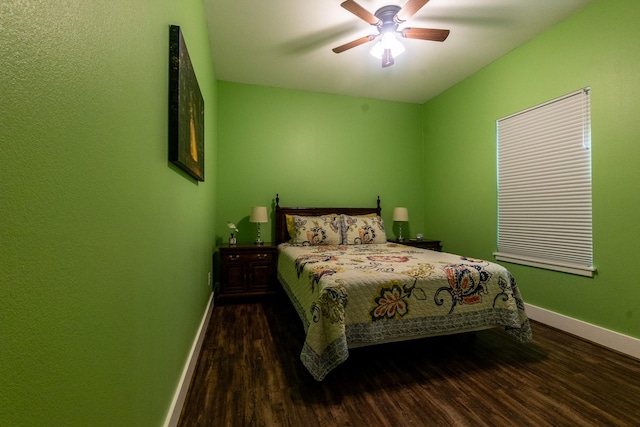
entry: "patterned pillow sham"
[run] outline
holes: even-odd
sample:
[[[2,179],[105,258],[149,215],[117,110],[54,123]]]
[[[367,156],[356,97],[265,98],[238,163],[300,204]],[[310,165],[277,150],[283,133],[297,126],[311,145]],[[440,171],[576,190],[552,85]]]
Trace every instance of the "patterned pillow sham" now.
[[[376,215],[365,215],[353,216],[342,214],[341,216],[343,244],[351,245],[364,244],[382,244],[387,242],[386,235],[382,218]]]
[[[342,237],[340,221],[340,216],[336,215],[310,216],[296,216],[293,216],[294,235],[292,244],[297,245],[311,246],[320,245],[340,245],[342,242]]]
[[[289,238],[287,242],[292,243],[293,242],[296,236],[296,232],[294,223],[293,219],[295,215],[286,214],[285,216],[286,226]]]

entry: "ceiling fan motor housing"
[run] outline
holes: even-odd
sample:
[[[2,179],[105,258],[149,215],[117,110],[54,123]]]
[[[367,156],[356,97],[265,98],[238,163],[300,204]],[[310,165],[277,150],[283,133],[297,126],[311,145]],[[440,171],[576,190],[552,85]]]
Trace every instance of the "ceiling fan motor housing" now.
[[[399,23],[403,21],[398,21],[396,17],[401,8],[395,5],[387,5],[389,6],[384,6],[377,10],[374,15],[382,22],[379,26],[379,31],[382,35],[382,33],[392,31],[396,31]]]

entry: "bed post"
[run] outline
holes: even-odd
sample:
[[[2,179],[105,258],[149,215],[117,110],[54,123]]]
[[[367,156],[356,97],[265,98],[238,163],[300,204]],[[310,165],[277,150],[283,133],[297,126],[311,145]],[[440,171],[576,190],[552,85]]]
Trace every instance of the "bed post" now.
[[[381,215],[381,204],[380,197],[378,194],[377,199],[377,207],[378,215]]]
[[[277,193],[275,199],[275,210],[274,233],[274,237],[272,241],[277,245],[282,243],[281,233],[282,233],[281,229],[282,225],[281,226],[282,217],[281,208],[279,205],[279,193]],[[286,229],[286,223],[285,226]]]

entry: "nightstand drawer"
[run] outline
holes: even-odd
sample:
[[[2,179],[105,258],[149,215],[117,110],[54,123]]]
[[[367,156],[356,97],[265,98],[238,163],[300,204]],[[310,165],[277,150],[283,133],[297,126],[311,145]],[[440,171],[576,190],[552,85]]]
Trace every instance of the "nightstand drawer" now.
[[[275,257],[275,253],[257,253],[255,254],[251,254],[248,258],[252,261],[271,262]]]
[[[269,252],[265,253],[235,253],[225,253],[223,256],[223,262],[239,263],[248,262],[259,261],[270,262],[275,258],[275,254]]]

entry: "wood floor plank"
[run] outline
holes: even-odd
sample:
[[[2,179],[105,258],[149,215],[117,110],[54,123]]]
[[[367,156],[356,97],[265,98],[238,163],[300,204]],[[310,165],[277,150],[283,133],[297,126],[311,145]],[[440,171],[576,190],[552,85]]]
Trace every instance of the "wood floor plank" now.
[[[640,419],[640,361],[612,351],[537,323],[533,322],[533,342],[524,346],[514,341],[502,330],[494,329],[475,334],[432,338],[350,350],[349,359],[333,371],[321,382],[317,382],[306,372],[299,359],[304,337],[301,322],[284,295],[278,295],[263,301],[214,307],[197,366],[179,422],[179,426],[289,426],[293,427],[376,426],[637,426]]]

